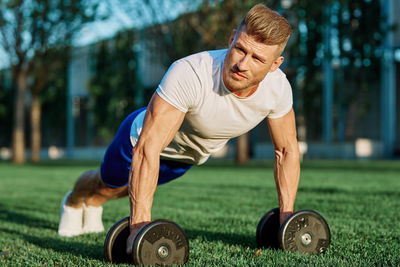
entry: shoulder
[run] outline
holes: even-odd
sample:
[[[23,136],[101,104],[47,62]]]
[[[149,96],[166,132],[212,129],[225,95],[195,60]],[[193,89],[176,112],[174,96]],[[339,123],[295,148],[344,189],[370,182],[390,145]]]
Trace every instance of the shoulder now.
[[[279,83],[283,81],[287,80],[286,75],[280,68],[279,68],[272,72],[268,73],[268,75],[266,77],[267,80],[269,80],[269,82],[277,82]]]
[[[269,73],[268,74],[265,78],[263,82],[270,87],[276,90],[280,90],[288,85],[290,86],[289,82],[285,73],[279,68],[273,72]]]
[[[273,104],[273,108],[268,115],[268,118],[277,118],[281,117],[289,112],[292,107],[293,102],[292,89],[290,84],[285,74],[282,70],[278,68],[277,70],[267,75],[265,85],[268,92],[268,96],[270,96]]]
[[[291,86],[287,78],[285,73],[280,69],[279,68],[273,72],[268,73],[264,80],[262,81],[261,85],[263,89],[264,92],[268,94],[268,96],[273,96],[277,101],[277,99],[281,99],[283,95],[286,95],[292,92]]]
[[[182,82],[187,81],[198,87],[206,86],[209,82],[209,81],[213,79],[213,75],[217,69],[220,69],[223,63],[226,54],[226,50],[214,50],[212,51],[206,51],[190,55],[186,57],[180,59],[176,61],[171,65],[164,78],[170,78],[174,77]]]
[[[267,75],[262,82],[263,86],[269,89],[269,90],[278,91],[282,91],[282,88],[289,87],[287,86],[291,87],[285,73],[279,68],[273,72],[268,73]]]
[[[216,64],[221,65],[225,56],[224,50],[217,50],[213,51],[205,51],[182,58],[174,62],[164,76],[156,92],[165,100],[174,106],[185,112],[190,109],[196,106],[201,100],[202,95],[213,81],[213,74],[216,68]]]

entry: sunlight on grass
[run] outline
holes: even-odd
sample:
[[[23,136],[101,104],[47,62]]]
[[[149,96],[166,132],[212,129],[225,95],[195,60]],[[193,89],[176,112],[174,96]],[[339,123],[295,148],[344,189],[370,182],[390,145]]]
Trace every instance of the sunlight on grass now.
[[[332,243],[325,255],[309,256],[266,249],[258,250],[255,244],[255,232],[258,221],[268,209],[278,206],[271,162],[251,162],[249,166],[237,167],[230,163],[219,164],[213,163],[194,168],[183,177],[157,189],[153,207],[153,219],[162,218],[173,220],[182,226],[190,240],[190,258],[188,266],[295,266],[303,265],[318,266],[372,266],[377,265],[400,266],[400,231],[398,226],[400,195],[400,162],[314,161],[303,163],[300,186],[295,209],[314,209],[323,215],[330,225],[332,236]],[[39,265],[80,266],[94,265],[99,266],[108,266],[103,260],[103,244],[106,232],[63,239],[57,235],[60,202],[65,192],[71,189],[76,178],[85,170],[97,168],[98,162],[46,162],[39,165],[15,166],[8,163],[0,163],[0,250],[9,250],[9,255],[0,255],[0,266],[35,266]],[[129,215],[129,202],[126,198],[109,202],[104,205],[104,226],[108,229],[116,220]]]

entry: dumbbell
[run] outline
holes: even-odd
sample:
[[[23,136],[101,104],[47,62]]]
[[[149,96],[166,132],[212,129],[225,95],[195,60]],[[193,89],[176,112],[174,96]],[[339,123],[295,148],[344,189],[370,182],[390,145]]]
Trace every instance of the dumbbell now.
[[[310,254],[317,254],[325,252],[330,244],[331,237],[329,227],[325,219],[321,215],[314,211],[310,210],[300,210],[287,217],[280,226],[279,213],[279,208],[275,208],[264,214],[258,224],[256,234],[256,242],[258,248],[280,248],[285,251],[289,251]]]
[[[131,255],[126,254],[126,242],[130,233],[129,222],[129,216],[118,221],[112,226],[107,234],[104,245],[104,253],[106,261],[117,264],[122,263],[132,264],[141,266],[156,265],[170,265],[174,264],[181,265],[187,262],[189,257],[189,244],[188,239],[184,231],[179,225],[172,221],[163,219],[155,220],[141,228],[135,238]]]

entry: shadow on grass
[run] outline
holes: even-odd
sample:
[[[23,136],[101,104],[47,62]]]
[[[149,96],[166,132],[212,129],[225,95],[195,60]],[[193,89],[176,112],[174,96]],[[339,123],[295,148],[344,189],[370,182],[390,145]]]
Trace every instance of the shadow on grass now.
[[[2,221],[14,226],[21,225],[15,228],[21,231],[2,228],[0,228],[0,232],[7,233],[18,236],[27,242],[42,248],[52,250],[66,254],[72,254],[84,258],[100,260],[103,260],[103,240],[97,244],[88,244],[87,241],[77,241],[72,238],[53,237],[37,236],[28,234],[30,229],[34,228],[47,229],[54,231],[55,236],[57,230],[51,221],[44,219],[40,219],[23,213],[12,211],[0,204],[0,222]]]
[[[47,220],[41,219],[34,217],[21,213],[12,211],[0,204],[0,220],[5,221],[10,223],[23,225],[27,227],[32,227],[48,229],[54,229],[54,224]]]
[[[13,230],[8,229],[0,228],[0,231],[6,233],[18,236],[27,242],[44,249],[46,249],[58,252],[65,254],[70,254],[84,258],[92,260],[97,260],[104,261],[103,252],[103,244],[89,244],[83,240],[82,242],[69,239],[64,241],[65,238],[40,237],[23,233]]]
[[[244,235],[240,234],[225,233],[219,232],[213,232],[201,230],[191,229],[184,229],[185,232],[189,239],[190,240],[198,238],[204,239],[206,241],[220,241],[226,244],[232,245],[234,246],[238,246],[238,245],[244,248],[248,248],[252,249],[256,248],[255,236]]]

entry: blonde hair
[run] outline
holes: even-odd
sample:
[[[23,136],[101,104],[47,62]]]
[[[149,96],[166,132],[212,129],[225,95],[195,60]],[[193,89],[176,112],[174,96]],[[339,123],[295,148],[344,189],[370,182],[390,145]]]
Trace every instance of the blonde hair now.
[[[279,45],[283,49],[292,33],[292,29],[290,25],[286,19],[276,12],[270,9],[262,4],[257,4],[247,13],[238,26],[237,33],[239,33],[242,29],[242,27],[245,27],[247,34],[255,38],[256,41],[263,43],[267,45]]]

